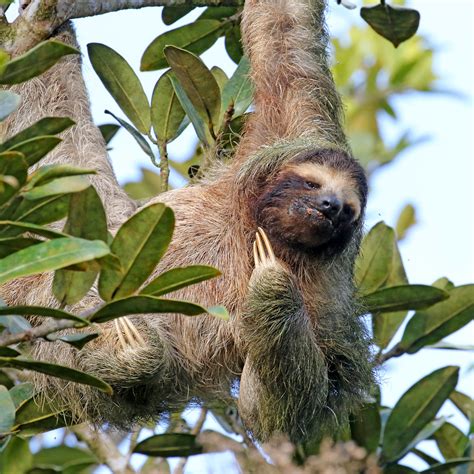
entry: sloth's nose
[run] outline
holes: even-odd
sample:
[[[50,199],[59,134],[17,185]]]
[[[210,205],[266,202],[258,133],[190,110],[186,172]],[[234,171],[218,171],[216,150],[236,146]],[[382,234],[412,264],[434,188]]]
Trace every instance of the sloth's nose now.
[[[337,216],[340,212],[342,208],[342,204],[340,200],[334,195],[324,195],[319,197],[316,203],[316,209],[322,213],[327,217],[332,219]]]

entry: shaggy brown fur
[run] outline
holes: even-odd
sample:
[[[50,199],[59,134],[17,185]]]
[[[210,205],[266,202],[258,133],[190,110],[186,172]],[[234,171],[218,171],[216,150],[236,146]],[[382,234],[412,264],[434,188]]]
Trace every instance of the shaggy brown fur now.
[[[176,214],[176,228],[172,244],[156,271],[198,263],[215,266],[222,271],[222,277],[177,291],[172,297],[209,305],[224,304],[232,315],[229,323],[208,316],[152,315],[131,318],[147,343],[144,347],[122,349],[112,325],[101,326],[105,334],[79,351],[60,343],[41,342],[35,345],[36,356],[92,372],[111,382],[115,391],[111,398],[83,385],[66,384],[58,379],[40,378],[37,385],[71,408],[77,417],[99,423],[104,421],[127,427],[134,422],[158,417],[191,401],[229,399],[236,380],[240,380],[239,410],[247,428],[261,441],[278,432],[285,432],[295,441],[344,423],[349,412],[360,404],[373,380],[368,344],[353,296],[352,269],[359,245],[367,187],[359,166],[350,155],[340,121],[341,105],[328,69],[326,54],[327,42],[323,20],[324,0],[246,0],[242,30],[256,88],[255,111],[232,163],[214,168],[200,183],[160,195],[156,200],[168,204]],[[254,212],[259,198],[281,182],[281,177],[306,163],[314,163],[330,175],[342,175],[337,192],[351,194],[355,208],[353,224],[345,234],[349,238],[333,252],[297,250],[284,239],[274,239],[271,227],[267,229],[278,260],[254,270],[252,247],[260,217]],[[10,123],[8,133],[13,133],[31,121],[52,112],[71,116],[79,122],[60,150],[48,160],[101,168],[94,182],[108,207],[111,223],[117,225],[134,207],[117,187],[105,155],[104,145],[91,123],[77,60],[69,60],[25,87],[28,91],[23,108]],[[9,304],[52,304],[49,287],[50,275],[14,282],[2,291]],[[80,305],[81,309],[98,303],[93,292]]]

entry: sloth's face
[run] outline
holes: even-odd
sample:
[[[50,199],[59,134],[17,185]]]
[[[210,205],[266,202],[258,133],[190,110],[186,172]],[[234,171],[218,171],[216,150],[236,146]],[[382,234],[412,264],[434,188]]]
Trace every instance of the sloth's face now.
[[[294,248],[310,251],[326,249],[334,251],[342,250],[350,240],[358,223],[361,213],[361,202],[356,182],[347,172],[312,163],[303,163],[286,166],[273,181],[267,185],[257,204],[257,221],[272,237]]]

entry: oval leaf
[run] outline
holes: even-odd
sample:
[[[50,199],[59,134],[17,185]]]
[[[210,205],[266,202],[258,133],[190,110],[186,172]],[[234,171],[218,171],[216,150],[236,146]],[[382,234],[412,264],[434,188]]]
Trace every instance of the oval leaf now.
[[[370,293],[376,290],[386,282],[391,272],[394,248],[395,236],[393,229],[381,222],[373,227],[363,241],[359,257],[356,262],[355,276],[356,284],[360,293],[363,295]]]
[[[151,124],[149,103],[141,83],[137,76],[125,59],[111,48],[99,43],[89,43],[88,48],[89,57],[95,71],[106,88],[126,115],[140,132],[144,134],[148,134]]]
[[[29,360],[24,360],[16,358],[0,357],[0,366],[21,369],[26,369],[78,383],[88,385],[96,388],[103,392],[111,395],[113,391],[111,386],[102,380],[89,374],[68,367],[39,361]]]
[[[214,267],[199,265],[198,265],[179,268],[174,268],[161,274],[140,291],[140,294],[156,296],[160,296],[177,290],[181,288],[201,282],[220,275],[221,273]]]
[[[178,456],[185,457],[202,453],[202,447],[197,444],[195,435],[184,433],[164,433],[166,434],[156,435],[146,439],[137,444],[133,451],[135,453],[141,453],[149,456],[166,457],[173,457]]]
[[[106,214],[100,198],[96,190],[91,186],[81,193],[77,193],[71,196],[68,218],[64,231],[73,236],[90,240],[101,240],[106,242],[108,238]],[[70,270],[58,270],[55,274],[53,282],[53,293],[59,302],[69,305],[75,304],[84,297],[92,286],[97,276],[98,271],[92,271],[78,272]]]
[[[254,90],[250,77],[250,63],[247,57],[242,57],[242,58],[235,72],[225,86],[222,93],[222,115],[231,108],[233,112],[231,116],[234,118],[240,116],[245,113],[252,102]]]
[[[130,295],[137,290],[153,271],[167,249],[172,237],[174,226],[174,216],[172,210],[161,203],[156,203],[142,209],[123,224],[118,231],[111,245],[111,252],[120,259],[121,271],[105,268],[101,273],[99,281],[99,292],[103,299],[107,301],[114,298],[119,298]]]
[[[168,63],[164,54],[164,48],[169,45],[180,47],[198,55],[210,48],[217,40],[223,31],[223,25],[220,21],[214,20],[200,20],[167,32],[154,39],[146,49],[142,57],[140,68],[143,71],[147,71],[158,70],[167,67]]]
[[[373,313],[377,312],[407,310],[414,310],[428,307],[438,302],[449,298],[449,293],[434,287],[426,285],[404,285],[380,289],[363,297],[362,301],[366,310]]]
[[[90,241],[82,239],[72,238],[60,238],[30,247],[10,255],[0,261],[0,284],[19,277],[50,271],[69,266],[78,263],[103,257],[111,252],[108,247],[103,241]]]
[[[68,117],[45,117],[12,137],[0,145],[0,151],[7,150],[23,142],[42,136],[52,136],[60,133],[76,123]]]
[[[87,177],[83,176],[69,176],[55,179],[41,186],[35,186],[30,190],[22,193],[23,197],[28,200],[36,200],[51,196],[62,194],[81,192],[90,186],[90,183]]]
[[[438,411],[454,389],[458,380],[459,367],[449,366],[437,370],[420,380],[414,385],[402,396],[393,409],[387,421],[384,432],[382,453],[386,461],[394,461],[402,457],[406,452],[410,444],[430,421],[434,419]]]
[[[89,322],[85,319],[67,312],[58,309],[38,306],[10,306],[8,307],[0,307],[0,315],[10,315],[14,314],[18,315],[37,316],[50,317],[56,319],[62,319],[74,321],[78,322],[82,326],[89,325]]]
[[[0,384],[0,434],[9,432],[13,425],[15,420],[15,406],[13,401],[7,388]]]
[[[164,142],[172,141],[176,136],[182,122],[185,116],[185,112],[176,94],[168,73],[160,77],[154,89],[152,97],[151,113],[151,117],[154,131],[158,140]]]
[[[471,321],[474,317],[474,285],[465,285],[452,289],[449,293],[449,297],[447,300],[437,304],[423,311],[418,312],[411,318],[406,327],[399,347],[409,353],[415,353],[424,346],[436,343],[448,335],[463,327]]]
[[[420,15],[417,10],[395,6],[393,7],[385,3],[370,7],[362,7],[360,12],[361,16],[378,34],[387,39],[396,47],[401,43],[412,37],[419,28]]]
[[[60,138],[53,136],[39,136],[16,144],[9,149],[12,151],[16,151],[23,154],[28,165],[28,166],[32,166],[38,162],[42,158],[53,149],[61,142]]]
[[[133,296],[113,301],[102,307],[89,318],[91,322],[102,323],[123,316],[136,314],[159,313],[176,313],[191,316],[202,314],[207,312],[205,308],[195,304],[183,301],[161,299],[149,296]]]
[[[219,118],[221,105],[220,92],[217,82],[212,74],[199,57],[189,52],[182,49],[171,46],[167,46],[164,51],[167,60],[189,99],[207,126],[212,136],[219,123]]]
[[[7,63],[3,71],[0,75],[0,84],[17,84],[28,80],[33,77],[37,76],[44,72],[52,66],[65,55],[78,54],[81,52],[73,47],[55,40],[48,40],[36,46],[24,54]]]

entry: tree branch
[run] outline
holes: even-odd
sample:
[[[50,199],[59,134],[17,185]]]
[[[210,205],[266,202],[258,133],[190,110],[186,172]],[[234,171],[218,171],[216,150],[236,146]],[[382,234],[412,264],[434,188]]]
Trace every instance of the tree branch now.
[[[69,20],[99,15],[107,13],[129,9],[138,9],[153,6],[242,6],[245,0],[83,0],[79,1],[73,0],[32,0],[26,8],[12,24],[0,23],[0,46],[10,54],[16,55],[26,51],[52,35],[54,31]]]
[[[79,440],[85,442],[89,448],[97,457],[100,462],[108,466],[114,474],[128,474],[136,472],[130,468],[127,457],[121,454],[113,442],[105,433],[96,431],[84,424],[75,426],[70,427]]]
[[[78,323],[74,321],[66,320],[50,320],[52,321],[47,321],[39,326],[33,328],[16,334],[6,334],[0,337],[0,347],[25,342],[44,337],[59,330],[75,327]]]

